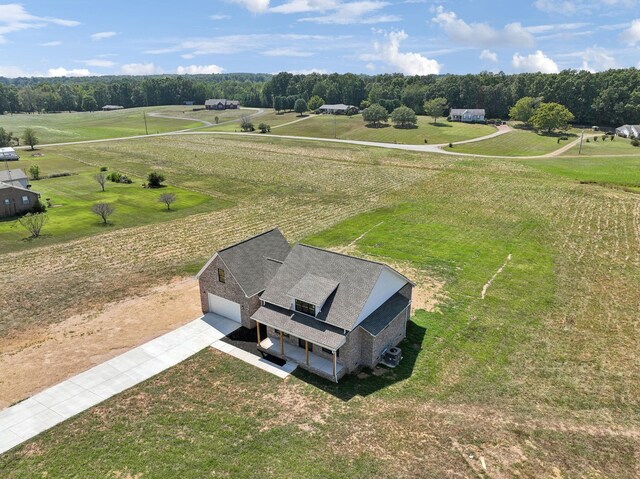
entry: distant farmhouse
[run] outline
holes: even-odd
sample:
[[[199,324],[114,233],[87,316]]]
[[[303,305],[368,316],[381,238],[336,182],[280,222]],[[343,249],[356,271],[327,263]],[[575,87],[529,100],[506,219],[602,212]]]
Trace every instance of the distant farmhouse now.
[[[628,138],[640,138],[640,125],[624,125],[615,129],[615,131],[617,136]]]
[[[354,106],[350,105],[340,104],[325,104],[318,108],[321,113],[326,114],[346,114],[350,112],[357,112],[358,108]]]
[[[365,367],[374,368],[379,362],[394,365],[400,360],[400,350],[396,347],[405,337],[410,311],[413,283],[397,271],[387,265],[301,244],[292,247],[277,228],[218,251],[198,274],[202,311],[225,317],[250,329],[256,328],[257,348],[263,353],[296,363],[309,371],[336,382],[343,376]]]
[[[8,170],[0,171],[0,218],[13,216],[30,212],[39,200],[40,194],[28,189],[28,181],[27,177],[23,171],[19,169]]]
[[[124,109],[124,107],[120,105],[105,105],[102,107],[102,111],[111,111]]]
[[[19,160],[19,157],[14,149],[10,147],[4,147],[0,148],[0,161],[9,160]]]
[[[477,122],[485,122],[485,109],[451,109],[450,111],[449,118],[451,121],[466,122],[470,123]]]
[[[239,101],[235,100],[217,99],[209,99],[205,101],[205,108],[208,110],[216,110],[235,109],[239,109]]]

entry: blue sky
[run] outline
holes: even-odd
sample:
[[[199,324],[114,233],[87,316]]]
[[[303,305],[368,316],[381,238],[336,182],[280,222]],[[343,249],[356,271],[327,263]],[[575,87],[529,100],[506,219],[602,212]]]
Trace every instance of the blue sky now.
[[[474,73],[484,70],[511,73],[529,71],[554,72],[568,68],[598,71],[620,67],[640,67],[640,0],[467,0],[445,1],[419,0],[239,0],[161,2],[144,1],[33,0],[20,3],[0,3],[0,76],[74,76],[122,74],[250,72],[274,73],[279,71],[430,74],[435,73]]]

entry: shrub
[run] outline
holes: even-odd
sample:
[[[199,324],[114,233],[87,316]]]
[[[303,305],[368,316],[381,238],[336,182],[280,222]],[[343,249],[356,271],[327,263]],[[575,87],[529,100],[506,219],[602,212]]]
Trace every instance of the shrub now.
[[[244,132],[248,132],[255,131],[255,128],[253,124],[248,117],[242,117],[240,124],[241,130]]]
[[[38,164],[34,164],[30,166],[29,171],[32,180],[39,180],[40,178],[40,172]]]
[[[132,184],[133,182],[130,178],[125,175],[121,175],[119,182],[125,184]]]
[[[117,183],[121,181],[122,176],[120,173],[116,172],[111,172],[108,176],[107,174],[107,179],[112,182]]]
[[[417,124],[417,119],[416,115],[414,111],[408,107],[404,106],[400,106],[394,110],[391,114],[391,120],[397,127],[401,128],[405,128],[413,126]]]
[[[48,178],[54,178],[63,177],[72,176],[72,173],[68,172],[61,172],[59,173],[55,173],[48,175]]]
[[[588,137],[586,140],[586,143],[590,143],[590,139]]]
[[[162,186],[161,183],[165,181],[165,177],[160,173],[154,171],[148,174],[147,182],[149,188],[158,188]]]
[[[258,128],[261,132],[262,133],[266,133],[271,131],[270,125],[267,124],[263,122],[259,124]]]
[[[594,142],[597,142],[598,138],[599,137],[595,136],[593,138]]]
[[[566,136],[561,136],[559,139],[563,141],[568,141],[568,137]]]
[[[42,202],[38,200],[35,204],[32,209],[32,213],[34,214],[45,213],[47,208]]]
[[[449,148],[453,148],[454,144],[453,146],[453,143],[450,142],[449,144]]]
[[[100,168],[100,172],[104,172],[108,171],[108,167],[104,166],[103,166],[101,167]]]
[[[640,146],[640,140],[636,138],[635,138],[631,141],[631,145],[635,147],[636,147]]]

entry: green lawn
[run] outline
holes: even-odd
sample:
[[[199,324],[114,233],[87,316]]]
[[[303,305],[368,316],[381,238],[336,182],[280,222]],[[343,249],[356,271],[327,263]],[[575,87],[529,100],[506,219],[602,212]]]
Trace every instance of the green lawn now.
[[[140,135],[145,135],[145,126],[143,112],[147,113],[146,120],[149,133],[161,133],[200,126],[202,123],[185,120],[177,120],[151,117],[149,113],[153,111],[162,111],[164,107],[148,107],[127,109],[109,112],[90,112],[66,113],[0,115],[0,126],[20,137],[25,129],[29,127],[34,129],[41,144],[112,138]]]
[[[555,135],[538,134],[532,131],[516,129],[508,133],[489,139],[480,142],[456,145],[454,144],[453,148],[445,147],[446,150],[463,153],[469,153],[492,156],[537,156],[546,154],[556,150],[567,144],[567,140],[558,142],[558,136],[567,136],[570,142],[578,137],[575,132],[559,135]]]
[[[0,242],[3,252],[62,242],[81,237],[102,233],[116,229],[172,220],[203,211],[209,211],[228,206],[229,202],[214,199],[207,195],[169,185],[159,189],[141,188],[146,181],[144,177],[133,177],[134,184],[123,184],[107,182],[104,193],[94,178],[99,169],[53,153],[44,155],[46,157],[18,162],[17,166],[27,171],[30,164],[39,164],[42,176],[65,172],[71,173],[70,176],[43,179],[31,182],[33,190],[39,192],[43,203],[49,198],[53,206],[47,210],[49,221],[43,230],[43,237],[33,241],[22,241],[30,235],[11,218],[0,221]],[[109,225],[105,227],[97,216],[90,211],[91,206],[98,202],[108,202],[116,208],[109,220]],[[157,200],[161,193],[176,193],[177,200],[170,211],[166,211],[166,206]]]
[[[593,156],[620,155],[640,155],[640,148],[633,147],[628,139],[619,137],[615,137],[615,141],[610,141],[609,138],[604,142],[600,136],[596,142],[591,137],[589,142],[583,141],[582,150],[580,154],[580,146],[576,145],[564,153],[563,156],[578,156],[576,155]]]
[[[91,146],[89,158],[129,171],[142,171],[153,165],[174,176],[179,186],[188,184],[235,199],[239,206],[217,214],[157,225],[157,231],[128,229],[108,244],[82,242],[82,251],[54,250],[63,265],[99,253],[115,261],[114,247],[126,258],[97,272],[89,268],[65,275],[60,284],[68,301],[81,303],[98,277],[102,291],[111,291],[117,280],[172,277],[178,269],[249,233],[279,225],[290,240],[337,248],[355,242],[355,253],[407,268],[422,288],[429,277],[442,284],[436,310],[415,312],[409,325],[401,366],[344,378],[337,386],[300,371],[284,382],[223,353],[209,350],[0,456],[0,475],[11,479],[37,477],[258,477],[403,478],[442,477],[592,477],[633,478],[638,467],[640,390],[637,314],[640,285],[639,196],[579,181],[622,184],[639,179],[640,157],[619,160],[558,158],[527,160],[457,158],[347,146],[318,146],[299,141],[199,138],[192,142],[180,137]],[[52,275],[37,264],[31,264],[34,296]],[[28,269],[23,258],[13,254],[11,267],[21,275]],[[87,155],[73,146],[58,150],[67,157]],[[485,297],[480,294],[491,278]]]
[[[367,127],[360,114],[349,117],[342,115],[315,115],[307,120],[278,128],[272,132],[276,134],[309,137],[334,138],[334,119],[336,137],[342,139],[385,142],[389,143],[424,144],[426,139],[431,144],[445,143],[466,140],[491,134],[497,131],[493,127],[486,125],[475,125],[445,121],[441,119],[435,126],[431,117],[419,116],[417,128],[402,129],[390,125],[378,128]]]
[[[273,127],[294,121],[300,119],[297,113],[293,112],[282,112],[277,114],[273,109],[265,109],[264,113],[261,114],[252,118],[256,131],[259,124],[263,122]],[[202,129],[201,131],[224,131],[229,132],[240,131],[240,117],[237,121],[207,128]],[[246,115],[250,115],[256,113],[255,111],[247,110],[240,110]],[[274,134],[278,132],[281,129],[279,128],[274,130]]]
[[[204,105],[198,105],[188,106],[179,105],[175,106],[163,106],[152,108],[149,110],[166,115],[184,118],[192,118],[211,122],[214,123],[217,116],[221,123],[238,119],[244,116],[256,113],[257,109],[247,109],[243,108],[237,109],[219,110],[203,110]],[[195,107],[199,111],[194,111]]]

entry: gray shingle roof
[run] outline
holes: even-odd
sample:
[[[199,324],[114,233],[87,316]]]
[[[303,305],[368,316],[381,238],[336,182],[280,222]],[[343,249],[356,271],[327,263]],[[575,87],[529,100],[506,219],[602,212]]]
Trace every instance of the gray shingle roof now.
[[[346,341],[346,336],[340,329],[319,321],[313,318],[286,309],[271,305],[266,305],[261,307],[253,314],[252,319],[297,337],[305,339],[315,344],[334,350],[339,349]]]
[[[310,273],[306,273],[302,278],[288,293],[291,298],[298,299],[318,306],[322,306],[330,295],[335,291],[339,284],[337,281],[325,278]]]
[[[22,179],[28,179],[27,175],[25,174],[23,170],[19,169],[11,169],[9,170],[0,170],[0,182],[9,182],[16,181]]]
[[[266,288],[261,299],[269,303],[285,308],[289,308],[291,303],[289,293],[302,279],[309,271],[317,276],[331,280],[339,284],[335,291],[331,294],[317,318],[330,324],[348,331],[353,330],[360,314],[382,270],[385,266],[381,264],[312,247],[306,245],[298,244],[291,251],[284,262]]]
[[[389,323],[393,319],[409,305],[409,299],[399,293],[396,293],[361,322],[359,326],[372,335],[377,336]]]
[[[263,290],[268,282],[272,279],[278,267],[278,262],[282,262],[287,256],[291,248],[281,232],[276,228],[221,250],[217,253],[245,293],[249,297]]]
[[[451,115],[461,116],[465,114],[474,115],[485,115],[485,109],[451,109],[450,114]]]

